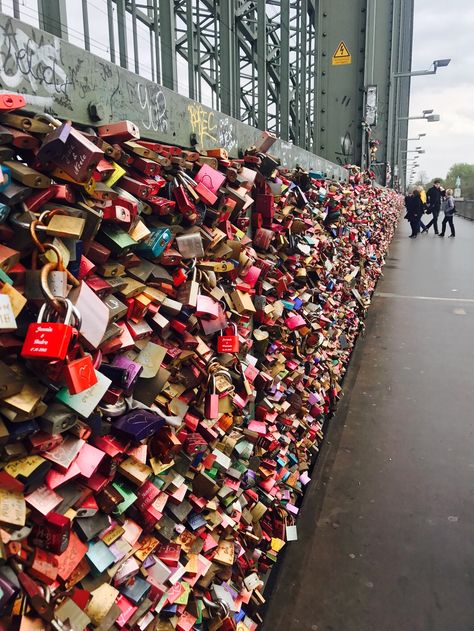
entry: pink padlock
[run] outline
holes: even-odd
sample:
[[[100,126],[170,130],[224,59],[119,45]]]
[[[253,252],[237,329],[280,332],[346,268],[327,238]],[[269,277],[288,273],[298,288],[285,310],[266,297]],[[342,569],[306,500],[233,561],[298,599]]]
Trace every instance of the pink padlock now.
[[[204,410],[205,418],[211,420],[217,419],[219,415],[219,396],[216,391],[215,375],[211,375],[209,379],[208,387],[208,391],[206,392],[205,399]],[[209,386],[211,390],[209,393]]]
[[[199,294],[197,300],[195,315],[199,317],[205,317],[215,319],[219,317],[219,303],[210,297]]]
[[[306,322],[304,318],[299,314],[295,314],[295,315],[290,316],[285,320],[285,324],[290,330],[294,330],[295,329],[306,325]]]

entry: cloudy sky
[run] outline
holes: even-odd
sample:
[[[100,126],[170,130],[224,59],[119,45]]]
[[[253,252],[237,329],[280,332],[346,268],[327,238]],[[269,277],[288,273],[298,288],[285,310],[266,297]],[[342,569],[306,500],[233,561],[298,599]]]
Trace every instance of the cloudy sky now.
[[[413,137],[422,131],[427,134],[421,144],[427,152],[419,157],[420,171],[426,172],[429,177],[445,176],[450,166],[456,162],[474,163],[474,0],[415,0],[415,25],[414,29],[413,70],[427,69],[434,59],[451,58],[451,64],[446,68],[440,68],[436,75],[412,78],[412,82],[410,111],[412,116],[420,115],[423,109],[432,109],[442,117],[440,123],[429,123],[425,121],[411,121],[409,137]]]

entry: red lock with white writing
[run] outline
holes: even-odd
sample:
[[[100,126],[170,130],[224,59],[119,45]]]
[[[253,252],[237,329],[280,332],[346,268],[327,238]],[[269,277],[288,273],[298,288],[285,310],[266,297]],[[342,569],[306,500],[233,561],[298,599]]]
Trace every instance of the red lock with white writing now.
[[[44,304],[41,309],[38,316],[38,321],[29,325],[21,353],[22,357],[30,359],[59,360],[65,360],[73,336],[77,335],[77,331],[71,324],[73,318],[79,319],[78,312],[74,310],[71,301],[67,299],[62,299],[66,307],[66,314],[63,322],[49,320],[56,315],[52,308],[48,305]]]
[[[219,353],[235,353],[239,352],[240,345],[239,340],[237,328],[236,323],[232,323],[224,329],[223,334],[220,334],[217,339],[217,349]]]

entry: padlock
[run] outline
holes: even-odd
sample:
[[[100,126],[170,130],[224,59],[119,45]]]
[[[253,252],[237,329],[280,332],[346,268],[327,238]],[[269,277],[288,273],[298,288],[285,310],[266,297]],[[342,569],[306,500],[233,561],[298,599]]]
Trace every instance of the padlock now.
[[[204,257],[203,241],[200,232],[192,232],[176,237],[176,243],[180,252],[185,259],[194,259]]]
[[[150,236],[136,247],[135,251],[144,257],[153,259],[160,256],[172,241],[173,236],[169,228],[157,228],[152,231]]]
[[[103,151],[86,138],[81,132],[71,127],[68,134],[63,148],[58,156],[56,155],[52,159],[58,166],[76,182],[85,182],[89,180],[94,169],[104,155]]]
[[[69,543],[71,528],[71,522],[69,518],[58,513],[50,512],[44,518],[41,523],[34,526],[32,532],[32,544],[45,550],[59,555],[65,551]]]
[[[86,390],[97,383],[97,377],[94,368],[94,364],[91,355],[85,353],[81,346],[79,347],[81,356],[75,359],[66,362],[63,373],[65,382],[70,394],[77,394]]]
[[[30,359],[65,360],[65,358],[73,336],[77,331],[71,323],[75,323],[80,327],[80,318],[77,313],[73,313],[73,306],[70,300],[63,298],[66,309],[66,313],[64,317],[64,322],[48,321],[52,314],[52,309],[45,303],[42,307],[39,313],[37,322],[29,325],[22,348],[21,353],[22,357]]]
[[[217,339],[217,349],[219,353],[238,353],[240,346],[237,328],[236,324],[232,322],[229,326],[224,329],[223,334],[219,335]]]
[[[219,396],[216,391],[216,385],[215,376],[211,374],[208,381],[205,397],[204,412],[205,418],[212,420],[218,418],[219,414]],[[209,393],[209,387],[211,391]]]

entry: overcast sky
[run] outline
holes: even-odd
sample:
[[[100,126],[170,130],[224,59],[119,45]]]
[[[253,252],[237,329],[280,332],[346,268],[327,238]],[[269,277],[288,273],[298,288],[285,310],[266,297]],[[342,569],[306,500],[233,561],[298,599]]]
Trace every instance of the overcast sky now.
[[[415,14],[413,60],[413,71],[428,68],[434,59],[451,58],[451,64],[446,68],[439,68],[436,75],[412,78],[410,116],[420,115],[423,109],[432,109],[442,117],[440,123],[429,123],[425,121],[411,121],[409,137],[415,137],[421,132],[428,134],[420,144],[427,152],[419,157],[420,171],[425,171],[429,177],[445,176],[450,166],[456,162],[474,163],[474,0],[415,0]],[[411,142],[409,147],[414,148],[417,143]]]

